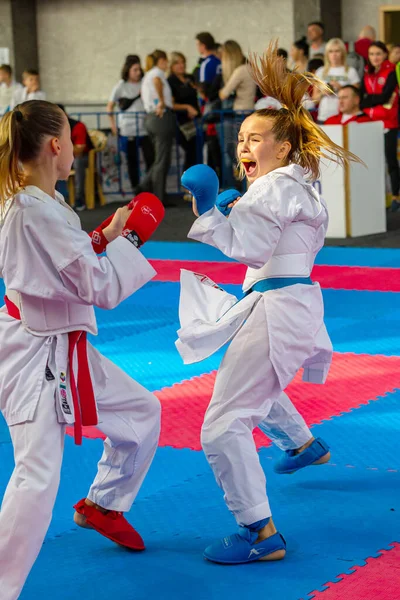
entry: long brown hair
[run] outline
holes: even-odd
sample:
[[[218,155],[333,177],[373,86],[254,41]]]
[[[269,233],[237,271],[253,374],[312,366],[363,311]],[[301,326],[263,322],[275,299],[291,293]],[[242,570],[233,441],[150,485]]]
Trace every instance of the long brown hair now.
[[[247,62],[240,46],[236,41],[232,40],[228,40],[222,44],[222,50],[221,63],[222,69],[223,83],[226,84],[237,67]]]
[[[36,159],[40,153],[45,136],[60,137],[67,117],[58,106],[49,102],[36,100],[31,100],[16,106],[14,110],[6,113],[0,121],[0,217],[3,212],[5,203],[15,195],[23,186],[23,175],[22,164]]]
[[[121,74],[121,78],[126,82],[129,78],[129,72],[132,66],[137,64],[141,67],[141,63],[140,58],[138,55],[128,55],[125,60],[125,62],[122,68]],[[143,72],[142,67],[141,70],[141,78],[143,78]]]
[[[351,161],[364,164],[358,157],[333,142],[312,119],[309,113],[303,106],[303,99],[310,85],[314,86],[321,90],[324,94],[329,93],[327,86],[313,75],[308,73],[291,72],[287,70],[286,62],[277,54],[277,42],[272,42],[262,57],[254,54],[250,57],[250,67],[254,80],[264,95],[273,97],[282,104],[281,110],[269,109],[263,109],[256,111],[251,115],[274,120],[272,131],[277,141],[290,141],[291,148],[287,157],[288,162],[300,165],[316,180],[320,174],[320,159],[324,158],[335,162],[343,166]]]

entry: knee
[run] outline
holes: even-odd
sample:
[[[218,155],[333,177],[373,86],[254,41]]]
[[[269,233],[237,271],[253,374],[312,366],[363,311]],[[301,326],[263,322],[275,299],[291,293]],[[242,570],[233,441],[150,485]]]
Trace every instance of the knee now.
[[[201,434],[201,442],[203,450],[207,455],[215,453],[222,453],[228,436],[232,433],[232,427],[229,421],[222,419],[214,420],[206,419],[202,427]]]

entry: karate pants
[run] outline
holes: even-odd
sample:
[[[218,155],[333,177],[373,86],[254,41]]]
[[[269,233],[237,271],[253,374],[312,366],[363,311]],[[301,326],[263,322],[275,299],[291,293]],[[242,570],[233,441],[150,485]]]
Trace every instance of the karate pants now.
[[[59,484],[64,445],[65,425],[58,422],[55,404],[55,381],[45,381],[33,421],[10,426],[10,431],[14,449],[15,467],[4,496],[0,513],[0,600],[16,600],[20,594],[26,579],[38,555],[50,523]],[[88,344],[88,356],[93,376],[93,385],[98,408],[99,420],[98,428],[108,437],[104,442],[104,451],[99,463],[97,474],[88,494],[89,499],[107,509],[119,511],[129,511],[153,459],[158,443],[160,428],[160,405],[158,399]],[[107,377],[96,381],[96,370],[99,363]],[[50,370],[55,373],[55,364],[49,361]]]
[[[205,416],[201,438],[204,451],[218,483],[224,492],[225,502],[235,517],[239,525],[248,525],[272,515],[266,491],[266,478],[260,463],[252,432],[257,426],[283,450],[298,448],[311,439],[312,435],[304,420],[280,386],[276,371],[269,357],[270,342],[264,303],[259,302],[245,324],[232,340],[219,368],[211,401]]]

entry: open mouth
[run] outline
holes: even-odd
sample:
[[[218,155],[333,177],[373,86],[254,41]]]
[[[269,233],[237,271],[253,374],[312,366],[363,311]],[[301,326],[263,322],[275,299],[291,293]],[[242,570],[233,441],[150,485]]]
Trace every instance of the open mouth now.
[[[241,161],[245,170],[247,176],[252,176],[255,172],[257,168],[257,162],[249,159],[241,159]]]

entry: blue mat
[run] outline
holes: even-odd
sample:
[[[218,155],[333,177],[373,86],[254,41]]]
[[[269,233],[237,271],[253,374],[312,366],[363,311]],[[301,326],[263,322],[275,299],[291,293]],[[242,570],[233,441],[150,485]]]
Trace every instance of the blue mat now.
[[[235,531],[235,525],[224,505],[211,473],[206,473],[173,488],[167,488],[138,500],[129,518],[137,525],[147,542],[147,551],[142,554],[132,554],[114,546],[94,532],[79,530],[47,541],[28,581],[22,600],[56,597],[61,600],[77,596],[97,600],[114,595],[121,600],[157,598],[203,600],[229,597],[248,598],[249,587],[258,589],[261,585],[268,600],[297,600],[355,564],[362,564],[365,559],[400,537],[400,514],[397,509],[400,474],[377,471],[320,468],[299,473],[296,477],[279,477],[272,472],[270,460],[266,462],[260,453],[267,475],[275,521],[288,541],[288,557],[281,563],[260,563],[238,567],[233,570],[204,562],[201,555],[203,548],[214,539]],[[192,453],[187,458],[189,462],[198,453]],[[55,569],[56,576],[48,577]]]
[[[246,599],[259,592],[270,600],[298,600],[350,568],[400,539],[400,508],[399,501],[400,467],[397,453],[400,392],[396,392],[314,427],[313,434],[323,436],[332,447],[332,465],[309,469],[290,477],[275,475],[271,468],[279,452],[271,447],[260,451],[261,461],[267,474],[268,488],[275,521],[288,541],[288,557],[281,563],[259,563],[232,569],[209,564],[202,559],[202,551],[209,542],[234,531],[235,526],[202,452],[160,447],[129,518],[145,538],[148,550],[142,554],[130,553],[114,545],[94,532],[76,529],[72,520],[72,504],[85,495],[94,476],[102,448],[101,440],[84,440],[83,447],[76,447],[71,438],[67,437],[61,484],[51,525],[40,556],[21,596],[21,600],[85,598],[89,600],[101,600],[113,595],[120,600],[203,600]],[[217,368],[223,351],[198,365],[184,366],[174,346],[178,324],[179,283],[152,282],[113,311],[97,311],[100,335],[92,340],[96,347],[148,388],[154,390]],[[336,351],[375,354],[400,354],[400,325],[397,308],[398,294],[392,293],[324,290],[326,321]],[[400,250],[343,248],[325,248],[319,255],[318,264],[398,267]],[[195,260],[227,260],[218,251],[195,243],[155,243],[145,245],[145,254],[152,258]],[[8,430],[0,416],[0,497],[12,470],[13,459]],[[240,286],[225,286],[228,291],[240,295]]]

